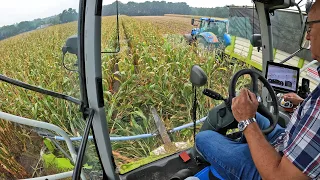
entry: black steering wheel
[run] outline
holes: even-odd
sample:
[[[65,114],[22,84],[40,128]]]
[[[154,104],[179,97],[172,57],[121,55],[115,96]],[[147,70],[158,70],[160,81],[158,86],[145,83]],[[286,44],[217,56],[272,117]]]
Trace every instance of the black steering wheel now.
[[[278,122],[279,114],[278,104],[277,101],[275,93],[273,89],[269,83],[258,71],[251,69],[245,69],[238,71],[232,78],[229,88],[229,105],[231,110],[231,106],[232,100],[235,96],[236,98],[236,92],[235,87],[236,89],[236,84],[239,78],[240,77],[246,74],[249,74],[252,80],[252,89],[253,93],[256,95],[259,103],[258,110],[257,110],[260,114],[264,116],[270,121],[270,125],[267,129],[263,129],[262,132],[265,134],[269,134],[276,126]],[[262,98],[259,96],[258,91],[258,80],[260,80],[267,89],[272,99],[272,105],[274,109],[274,113],[270,113],[270,112],[267,107],[264,106]]]

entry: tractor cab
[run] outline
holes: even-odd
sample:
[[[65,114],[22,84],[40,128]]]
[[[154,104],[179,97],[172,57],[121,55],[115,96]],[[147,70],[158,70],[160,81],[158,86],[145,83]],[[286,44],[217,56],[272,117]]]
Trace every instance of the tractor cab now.
[[[217,36],[219,37],[223,37],[223,36],[226,32],[228,35],[229,22],[227,19],[223,20],[218,20],[218,19],[202,17],[198,22],[199,22],[198,28],[194,28],[191,33],[193,35],[204,32],[211,32]],[[192,25],[196,26],[197,25],[193,23]],[[191,21],[194,22],[194,19]]]
[[[249,84],[241,82],[241,77],[252,79],[248,86],[256,95],[259,100],[259,105],[258,112],[269,120],[270,124],[266,129],[262,129],[262,132],[266,134],[270,133],[278,123],[285,127],[290,118],[290,112],[285,110],[291,106],[289,102],[284,102],[281,98],[281,93],[290,92],[297,92],[299,88],[299,76],[301,69],[293,66],[282,65],[295,55],[288,57],[279,63],[273,63],[274,55],[270,17],[274,10],[288,8],[296,5],[293,0],[279,1],[259,1],[254,1],[260,22],[261,34],[254,34],[252,37],[252,48],[259,47],[262,52],[262,72],[254,69],[247,68],[240,70],[234,69],[234,74],[229,75],[226,71],[224,76],[232,76],[230,82],[219,82],[228,84],[227,96],[224,96],[213,90],[203,88],[211,80],[216,76],[208,71],[205,72],[200,66],[195,65],[189,68],[189,80],[192,85],[192,118],[193,122],[167,131],[165,129],[154,110],[151,110],[152,116],[156,119],[156,123],[158,128],[158,135],[160,135],[165,143],[170,139],[167,133],[180,131],[184,128],[193,126],[193,134],[195,138],[196,132],[197,124],[204,122],[200,131],[209,130],[216,131],[235,140],[240,137],[238,132],[233,130],[238,126],[231,111],[232,98],[237,96],[237,84]],[[205,159],[197,149],[196,144],[185,150],[159,159],[153,162],[142,165],[137,165],[137,168],[119,175],[119,172],[115,166],[110,143],[110,137],[107,130],[101,127],[101,124],[106,122],[104,111],[100,111],[101,106],[94,107],[98,110],[98,115],[93,117],[93,128],[95,136],[97,149],[101,157],[100,161],[103,166],[101,177],[105,177],[109,179],[138,180],[181,180],[189,178],[194,178],[202,180],[213,179],[222,179],[218,171],[208,164]],[[192,36],[196,39],[213,39],[221,35],[227,35],[228,31],[228,20],[217,20],[209,18],[201,18],[199,22],[199,28],[192,30]],[[222,102],[217,106],[212,108],[206,112],[206,116],[198,118],[197,113],[198,106],[203,106],[198,103],[199,89],[205,95],[211,98],[212,100]],[[98,6],[95,2],[87,3],[87,10],[84,17],[96,19],[96,21],[85,21],[89,24],[83,29],[99,28],[101,24],[94,15]],[[86,48],[90,49],[94,43],[100,43],[100,38],[91,38],[88,35],[81,38],[87,39],[91,39],[85,46],[85,52],[91,55],[97,68],[101,65],[100,56],[87,52]],[[131,138],[141,139],[154,137],[156,134],[142,134]],[[74,171],[74,177],[80,177],[81,165]],[[216,63],[210,64],[203,64],[203,67],[214,67]],[[78,155],[77,164],[82,164],[82,157]],[[87,86],[93,93],[96,86]],[[302,43],[306,35],[304,30],[304,34],[301,34]],[[89,73],[86,75],[91,77],[94,82],[95,77]],[[94,71],[95,68],[89,65],[85,66]],[[96,33],[91,33],[93,37],[99,36]],[[299,89],[307,90],[309,87],[303,87]],[[175,79],[168,79],[168,84]],[[85,145],[85,138],[81,143]],[[92,103],[99,105],[99,102],[93,102]],[[91,122],[88,121],[88,129]],[[171,146],[164,146],[165,149]],[[304,50],[304,45],[300,47]],[[222,62],[215,61],[217,64]],[[203,35],[207,32],[207,36]],[[194,26],[194,19],[192,23]]]
[[[231,38],[229,34],[228,33],[229,25],[229,21],[226,19],[219,19],[203,17],[198,20],[192,19],[191,22],[192,25],[198,27],[193,29],[192,28],[191,35],[187,34],[186,33],[185,37],[189,42],[189,43],[197,41],[203,48],[207,47],[216,48],[220,48],[229,46],[231,43]]]

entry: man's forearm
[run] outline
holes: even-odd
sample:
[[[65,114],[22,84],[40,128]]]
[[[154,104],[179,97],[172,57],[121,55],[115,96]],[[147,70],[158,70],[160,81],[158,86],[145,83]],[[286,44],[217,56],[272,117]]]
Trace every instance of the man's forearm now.
[[[244,130],[244,134],[248,143],[251,154],[254,162],[260,174],[263,179],[274,179],[279,176],[278,171],[278,167],[281,161],[281,157],[277,151],[271,146],[264,136],[259,127],[257,123],[252,123]]]

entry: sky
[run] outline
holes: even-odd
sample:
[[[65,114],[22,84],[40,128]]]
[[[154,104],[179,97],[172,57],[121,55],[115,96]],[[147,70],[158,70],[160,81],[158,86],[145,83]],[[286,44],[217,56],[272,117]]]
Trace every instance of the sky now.
[[[7,25],[23,21],[29,21],[38,18],[42,18],[47,17],[61,13],[63,10],[69,8],[69,7],[78,9],[79,4],[79,0],[0,0],[0,26]]]
[[[29,21],[38,18],[42,18],[47,17],[61,13],[64,9],[71,8],[78,9],[79,4],[79,0],[0,0],[0,27],[6,25],[17,23],[23,21]],[[173,2],[186,2],[189,6],[196,7],[215,7],[228,5],[232,4],[237,5],[252,5],[251,0],[167,0]],[[104,0],[102,4],[109,4],[115,1],[113,0]],[[130,0],[136,2],[143,2],[146,0]],[[129,0],[119,0],[124,3],[127,3]]]

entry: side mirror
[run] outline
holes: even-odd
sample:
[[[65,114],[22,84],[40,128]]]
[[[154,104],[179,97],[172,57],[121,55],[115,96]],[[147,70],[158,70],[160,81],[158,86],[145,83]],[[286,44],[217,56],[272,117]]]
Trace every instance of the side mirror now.
[[[78,55],[78,36],[76,35],[72,35],[74,36],[71,36],[67,39],[65,44],[62,48],[62,63],[65,69],[69,71],[77,71],[77,69],[70,68],[70,66],[78,66],[78,61],[74,62],[73,59],[71,63],[70,60],[72,59],[68,58],[67,59],[65,56],[67,52],[71,54]],[[67,60],[68,63],[65,62]],[[68,59],[69,59],[69,63],[68,60]]]
[[[207,76],[203,70],[202,69],[202,68],[197,65],[193,65],[191,69],[190,78],[190,82],[191,82],[193,86],[199,87],[204,86],[207,82]]]
[[[70,36],[67,40],[65,44],[62,49],[63,53],[66,54],[68,52],[72,54],[73,54],[77,55],[78,51],[78,36],[76,35],[72,35],[74,36]]]
[[[307,49],[309,50],[311,46],[311,45],[310,41],[306,39],[307,35],[307,28],[306,24],[307,20],[307,17],[305,17],[304,20],[304,28],[301,39],[300,43],[300,47],[303,49]]]
[[[191,20],[191,25],[195,25],[194,24],[195,21],[193,17]]]
[[[251,39],[251,43],[253,47],[262,47],[262,45],[261,34],[253,34]]]

